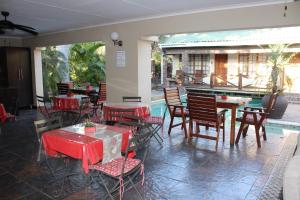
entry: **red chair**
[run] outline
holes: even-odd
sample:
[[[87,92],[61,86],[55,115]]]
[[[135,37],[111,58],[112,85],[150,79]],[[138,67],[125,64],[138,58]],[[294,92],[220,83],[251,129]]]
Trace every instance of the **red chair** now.
[[[4,105],[0,103],[0,122],[1,120],[0,135],[2,131],[1,129],[2,125],[8,120],[15,120],[15,115],[11,114],[7,112],[6,111]]]

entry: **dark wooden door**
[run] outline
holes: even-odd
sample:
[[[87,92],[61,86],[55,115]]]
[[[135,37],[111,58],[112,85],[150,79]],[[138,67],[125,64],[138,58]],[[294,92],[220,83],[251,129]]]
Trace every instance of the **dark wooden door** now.
[[[227,84],[227,69],[228,55],[226,54],[215,54],[215,74],[216,78],[215,83],[220,86],[223,86]]]
[[[30,50],[26,48],[23,48],[19,50],[20,68],[20,79],[18,89],[19,87],[20,106],[31,106],[33,102],[32,85],[32,75],[30,61]]]
[[[19,106],[22,107],[26,107],[31,106],[33,102],[32,87],[32,80],[30,60],[30,50],[26,48],[23,48],[11,47],[6,49],[6,57],[7,61],[6,64],[8,77],[9,87],[16,87],[18,92],[18,96]]]

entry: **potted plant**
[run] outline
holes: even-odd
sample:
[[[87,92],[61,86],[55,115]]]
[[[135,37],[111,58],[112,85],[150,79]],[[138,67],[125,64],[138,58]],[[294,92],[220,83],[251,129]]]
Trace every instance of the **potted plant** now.
[[[85,133],[92,133],[96,132],[96,125],[94,123],[90,121],[86,121],[84,124],[84,129]]]
[[[286,86],[290,87],[292,85],[292,81],[290,77],[288,77],[285,73],[285,67],[288,65],[295,54],[291,53],[285,52],[289,45],[287,44],[271,44],[273,45],[269,45],[271,52],[267,61],[267,65],[270,69],[271,67],[271,72],[267,86],[267,89],[269,93],[271,93],[278,92],[279,94],[274,105],[272,110],[269,116],[269,118],[277,119],[281,119],[288,105],[288,101],[287,99],[283,94],[285,87]],[[270,94],[268,94],[263,97],[262,102],[264,108],[268,105],[269,97],[270,99]]]

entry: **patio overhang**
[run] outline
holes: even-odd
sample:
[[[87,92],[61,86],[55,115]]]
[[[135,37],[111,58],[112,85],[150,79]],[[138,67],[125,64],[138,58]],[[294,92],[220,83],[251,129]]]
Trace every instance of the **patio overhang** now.
[[[150,56],[151,46],[151,42],[143,40],[145,36],[161,35],[168,34],[188,33],[214,31],[244,29],[274,27],[300,26],[300,2],[291,2],[287,3],[288,9],[287,17],[283,17],[283,4],[262,5],[258,5],[250,7],[233,8],[221,10],[212,10],[204,12],[199,12],[174,16],[167,16],[163,17],[123,23],[99,26],[63,32],[44,34],[36,37],[24,38],[22,41],[23,46],[29,46],[33,48],[51,45],[57,45],[100,40],[106,43],[106,63],[108,90],[108,100],[117,102],[121,101],[121,97],[127,95],[137,95],[142,96],[145,101],[150,102],[151,86],[151,61]],[[123,50],[126,54],[126,66],[123,68],[116,68],[116,51]],[[112,32],[118,32],[123,43],[122,48],[116,48],[113,44],[110,37]]]

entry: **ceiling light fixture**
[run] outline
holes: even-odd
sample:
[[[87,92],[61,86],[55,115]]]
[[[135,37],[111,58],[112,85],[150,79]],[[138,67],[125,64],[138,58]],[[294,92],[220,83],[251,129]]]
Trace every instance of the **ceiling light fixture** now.
[[[116,32],[112,32],[111,34],[111,38],[114,44],[114,46],[122,46],[123,42],[120,40],[119,39],[119,34]]]

